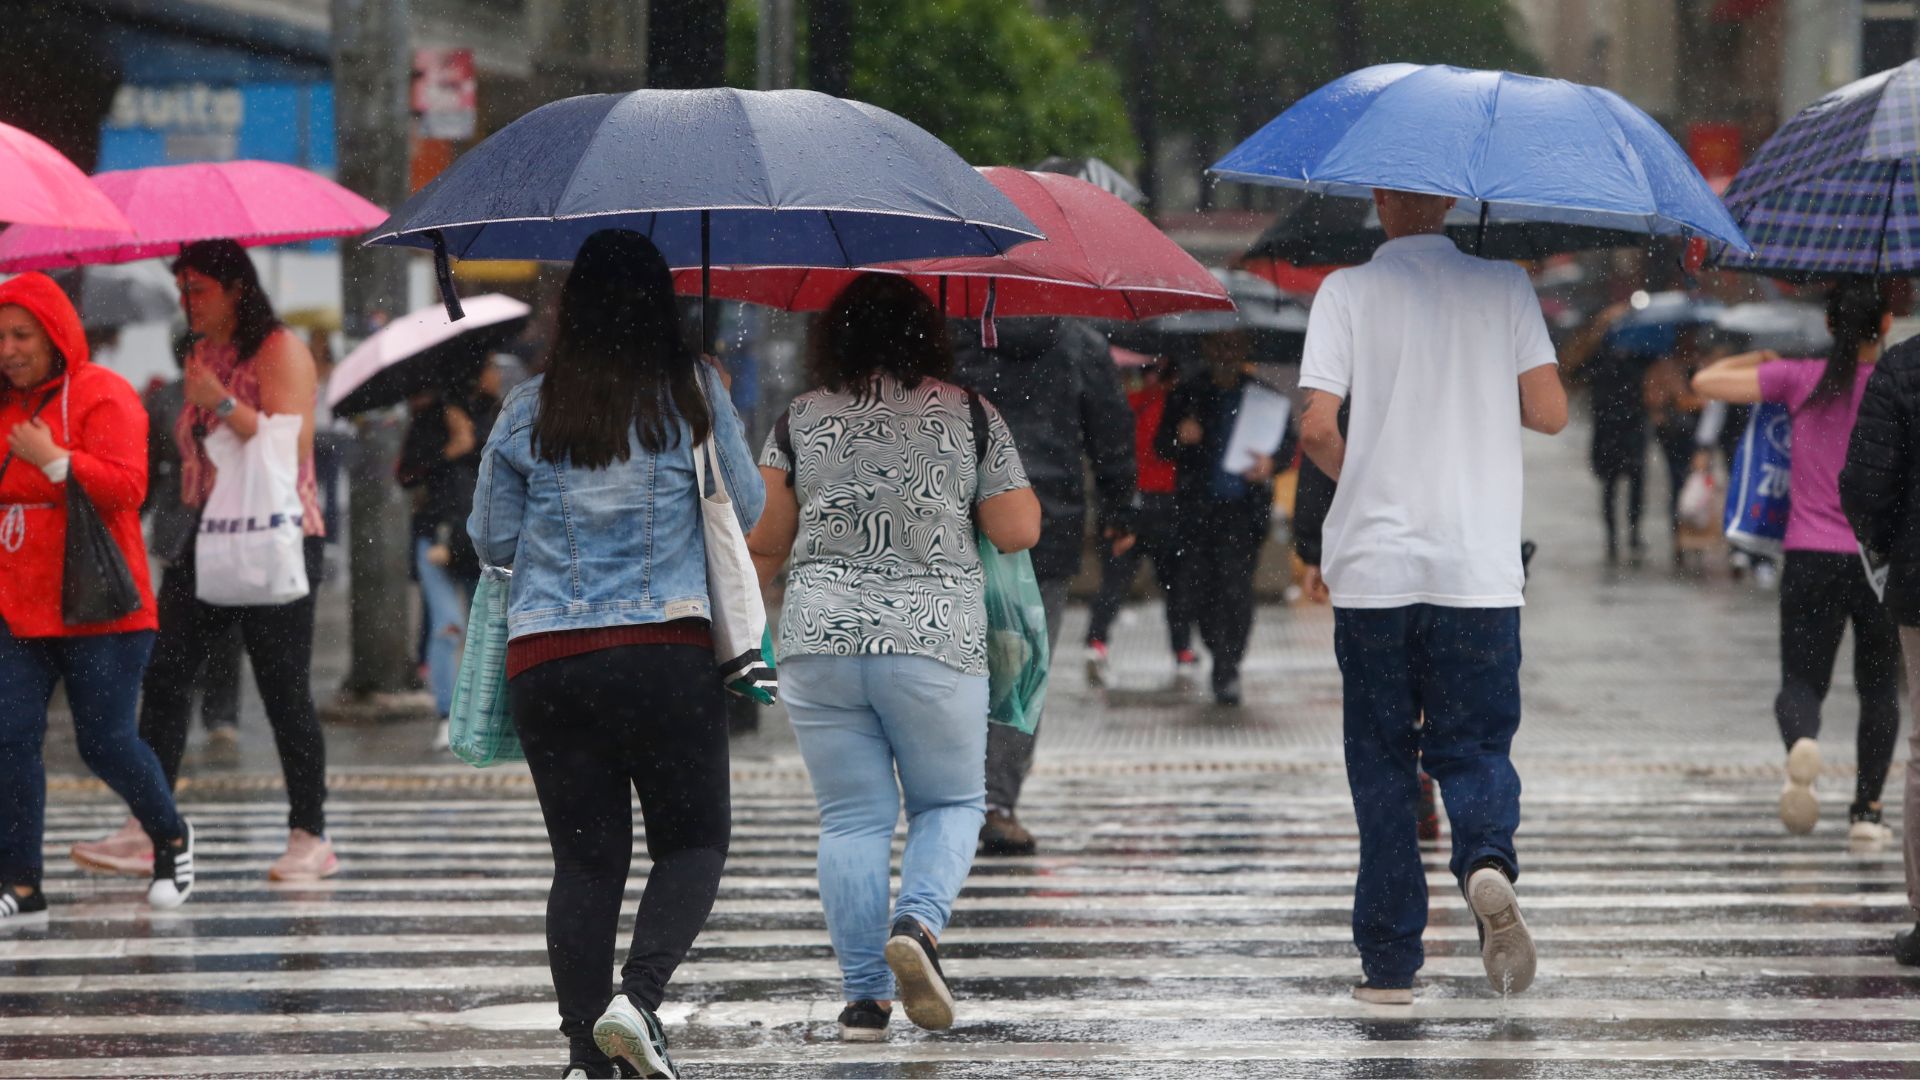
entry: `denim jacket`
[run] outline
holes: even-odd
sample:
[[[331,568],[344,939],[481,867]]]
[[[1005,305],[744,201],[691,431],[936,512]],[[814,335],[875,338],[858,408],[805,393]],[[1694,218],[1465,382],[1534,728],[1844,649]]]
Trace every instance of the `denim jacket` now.
[[[677,439],[657,456],[632,437],[630,459],[589,471],[538,459],[531,446],[542,378],[534,377],[510,392],[484,449],[468,527],[483,564],[513,568],[508,617],[508,638],[546,632],[646,624],[693,617],[710,618],[700,504],[696,493],[690,430],[676,419]],[[713,409],[719,461],[741,526],[751,530],[764,506],[764,485],[745,440],[743,425],[716,373],[703,363],[699,375]]]

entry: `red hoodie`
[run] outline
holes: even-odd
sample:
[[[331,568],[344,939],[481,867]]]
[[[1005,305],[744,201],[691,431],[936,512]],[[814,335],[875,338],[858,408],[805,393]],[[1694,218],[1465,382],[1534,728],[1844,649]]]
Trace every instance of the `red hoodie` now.
[[[14,636],[23,638],[83,636],[157,629],[157,616],[138,516],[147,486],[147,415],[134,389],[119,374],[92,364],[79,316],[64,292],[46,274],[28,273],[0,284],[0,305],[19,305],[35,317],[66,362],[65,372],[36,387],[20,390],[0,379],[0,442],[45,402],[38,414],[70,456],[69,483],[77,482],[92,501],[126,561],[142,599],[139,610],[111,622],[66,626],[60,612],[66,524],[65,487],[50,482],[41,470],[15,457],[0,480],[0,618]]]

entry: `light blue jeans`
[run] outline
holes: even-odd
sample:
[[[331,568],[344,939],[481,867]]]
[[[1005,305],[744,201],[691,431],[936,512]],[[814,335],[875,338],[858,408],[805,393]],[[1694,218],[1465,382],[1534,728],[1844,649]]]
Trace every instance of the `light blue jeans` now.
[[[458,672],[458,656],[466,625],[468,597],[463,597],[455,577],[445,568],[432,564],[427,557],[433,541],[423,537],[415,540],[415,566],[427,618],[431,627],[427,655],[430,685],[439,717],[445,719],[450,715],[451,699]]]
[[[894,980],[882,954],[892,920],[909,915],[936,936],[945,930],[954,901],[969,874],[984,816],[988,681],[929,658],[900,655],[852,657],[799,656],[779,662],[780,696],[787,708],[815,789],[821,820],[817,875],[829,933],[842,970],[846,1000],[894,998]],[[898,901],[889,919],[891,844],[904,793],[908,824]]]

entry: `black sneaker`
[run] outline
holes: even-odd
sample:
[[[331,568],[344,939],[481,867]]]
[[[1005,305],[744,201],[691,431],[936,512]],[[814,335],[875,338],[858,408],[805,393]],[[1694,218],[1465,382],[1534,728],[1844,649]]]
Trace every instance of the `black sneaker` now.
[[[877,1042],[884,1041],[892,1010],[879,1006],[874,1000],[864,999],[847,1005],[839,1016],[839,1030],[841,1040],[851,1042]]]
[[[946,1030],[952,1026],[954,1015],[954,1001],[939,964],[937,943],[921,924],[909,916],[895,920],[885,948],[885,958],[897,981],[900,996],[909,1020],[919,1027],[929,1030]]]
[[[153,877],[148,894],[149,906],[161,909],[177,908],[187,900],[193,889],[194,879],[193,859],[195,839],[192,825],[183,818],[186,834],[183,846],[178,848],[165,844],[155,844]]]
[[[48,909],[48,903],[43,889],[36,887],[31,894],[23,897],[17,893],[12,885],[0,884],[0,925],[4,925],[7,921],[45,913]]]
[[[1920,924],[1916,924],[1914,929],[1899,933],[1895,936],[1893,955],[1896,963],[1905,966],[1920,967]]]
[[[1239,707],[1243,701],[1242,685],[1240,679],[1236,674],[1225,678],[1215,678],[1213,691],[1216,704],[1225,707]]]

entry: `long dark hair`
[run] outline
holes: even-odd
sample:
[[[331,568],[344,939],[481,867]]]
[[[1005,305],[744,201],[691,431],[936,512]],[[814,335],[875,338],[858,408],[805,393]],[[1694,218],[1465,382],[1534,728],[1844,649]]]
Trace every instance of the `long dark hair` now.
[[[1876,279],[1865,277],[1850,277],[1835,285],[1828,297],[1826,315],[1833,343],[1821,376],[1810,396],[1809,401],[1821,401],[1842,398],[1851,391],[1855,383],[1860,349],[1879,338],[1883,319],[1891,307],[1890,293]]]
[[[697,377],[698,358],[682,339],[670,267],[647,237],[629,230],[602,230],[589,236],[578,253],[560,295],[554,339],[548,351],[533,438],[534,453],[545,460],[593,470],[630,459],[632,434],[648,452],[659,453],[679,440],[675,416],[688,422],[696,446],[708,437],[713,421]]]
[[[172,272],[177,275],[185,271],[193,271],[213,280],[225,289],[237,291],[236,320],[233,341],[238,355],[243,359],[253,357],[281,325],[259,279],[256,267],[241,245],[229,239],[196,242],[186,246],[172,264]]]
[[[866,273],[849,284],[815,323],[809,343],[807,368],[813,383],[836,392],[860,387],[876,373],[890,374],[910,389],[926,378],[946,378],[954,365],[945,320],[926,295],[903,276]]]

